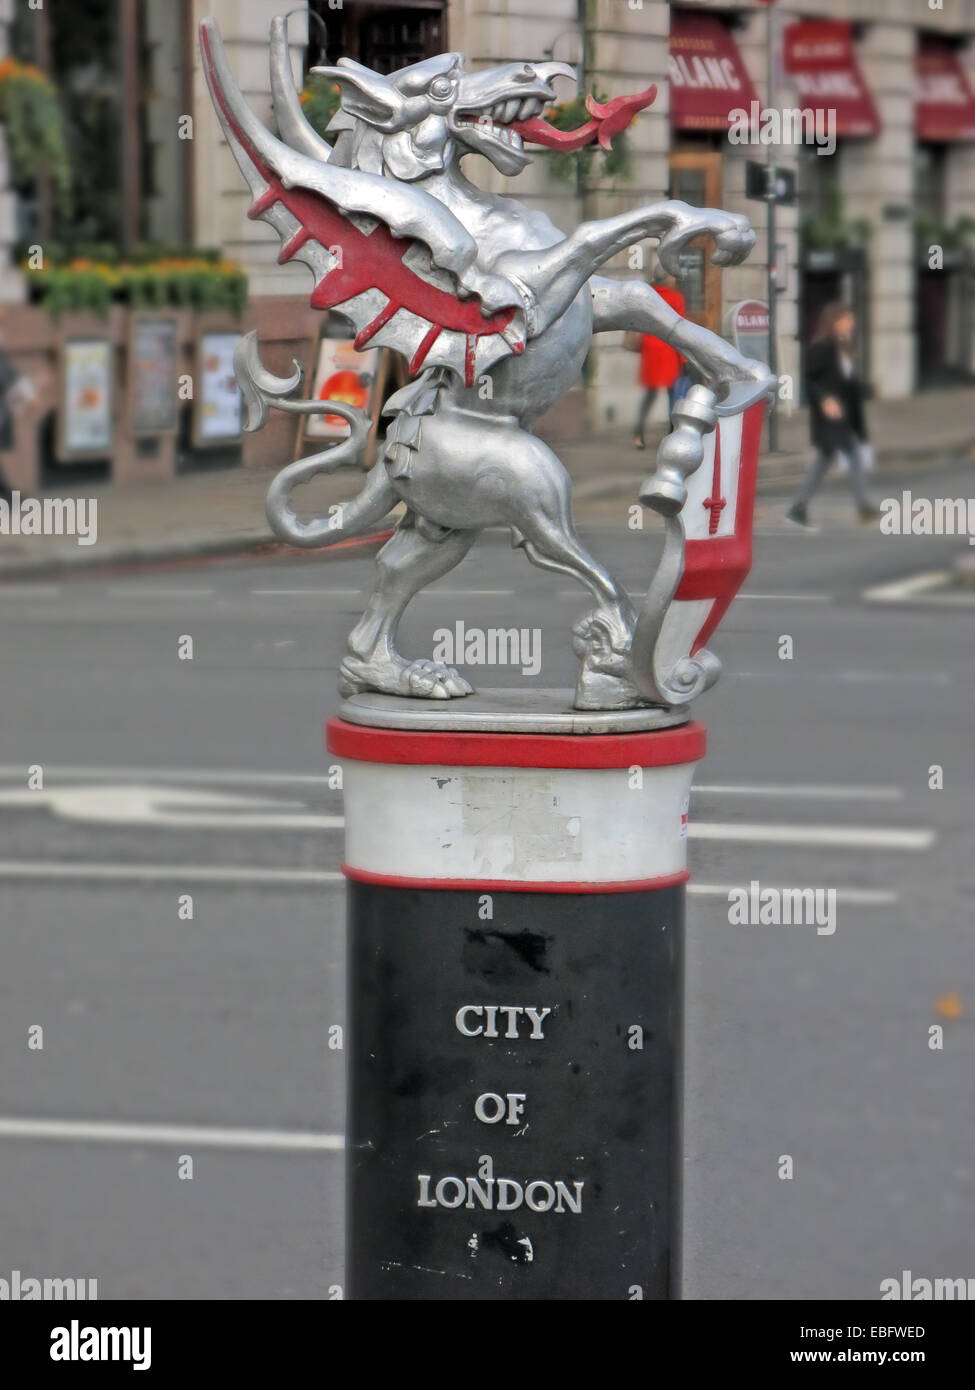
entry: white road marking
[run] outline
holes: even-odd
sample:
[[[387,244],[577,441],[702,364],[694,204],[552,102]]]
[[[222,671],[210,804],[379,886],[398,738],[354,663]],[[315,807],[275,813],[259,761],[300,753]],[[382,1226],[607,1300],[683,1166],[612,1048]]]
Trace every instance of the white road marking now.
[[[174,589],[162,589],[158,588],[113,586],[108,588],[109,596],[123,598],[175,600],[188,598],[211,597],[215,593],[212,588],[202,589],[196,588]]]
[[[909,600],[930,589],[941,587],[949,581],[949,575],[946,570],[923,572],[898,580],[870,587],[863,592],[863,598],[873,602],[895,602]]]
[[[313,830],[330,830],[344,827],[344,817],[308,813],[301,802],[284,802],[261,798],[233,796],[216,792],[132,784],[95,783],[70,788],[30,790],[26,788],[0,789],[0,805],[46,810],[62,819],[94,824],[169,828]]]
[[[126,781],[165,782],[201,782],[217,784],[289,784],[328,785],[329,775],[279,771],[220,769],[188,769],[45,764],[44,771],[46,779],[95,780],[103,778],[114,783]],[[780,796],[799,799],[876,800],[903,799],[903,790],[897,787],[844,784],[730,784],[697,785],[691,790],[708,794],[758,796]],[[0,777],[26,780],[28,766],[24,764],[0,764]]]
[[[768,824],[720,823],[692,822],[687,826],[690,838],[713,841],[798,845],[803,847],[822,846],[845,849],[923,850],[930,848],[936,837],[932,830],[906,830],[840,826]]]
[[[222,1148],[299,1151],[343,1151],[344,1135],[311,1132],[146,1123],[36,1119],[27,1117],[0,1117],[0,1138],[78,1142],[118,1143],[133,1145],[174,1145],[186,1148]]]
[[[736,600],[741,599],[769,601],[812,602],[827,603],[832,601],[832,596],[825,594],[816,593],[810,594],[777,594],[746,592],[739,592],[736,596]]]
[[[0,880],[78,880],[116,882],[201,882],[243,884],[262,884],[299,887],[343,881],[344,875],[337,871],[309,870],[241,865],[187,865],[162,863],[121,864],[59,861],[26,861],[0,861]]]
[[[301,804],[132,784],[119,786],[99,785],[32,791],[24,788],[0,790],[0,806],[46,809],[63,819],[92,824],[171,828],[242,829],[270,829],[278,831],[338,830],[344,828],[345,816],[314,814],[302,811]],[[773,824],[690,822],[690,838],[758,843],[828,845],[842,848],[925,849],[935,840],[933,831],[777,823]]]
[[[255,589],[250,590],[251,596],[299,596],[330,597],[358,597],[364,592],[360,589],[305,588],[289,589]]]
[[[885,801],[902,800],[904,795],[903,789],[896,787],[872,786],[798,784],[793,785],[777,784],[707,784],[692,787],[692,793],[714,795],[770,797],[780,797],[788,799],[839,800],[881,800]]]
[[[843,904],[869,906],[885,906],[899,902],[900,896],[897,892],[878,890],[847,889],[836,889],[836,902]],[[687,890],[690,895],[711,896],[727,898],[733,892],[747,891],[748,885],[733,885],[699,884],[692,882],[687,885]],[[779,887],[776,892],[795,891],[794,887],[788,890]],[[761,888],[765,889],[769,886],[763,883]]]
[[[60,585],[32,585],[13,582],[0,584],[0,602],[8,597],[46,598],[59,596],[63,590]]]
[[[819,682],[875,683],[886,685],[904,684],[946,686],[955,678],[947,673],[922,673],[914,674],[877,671],[849,671],[826,674],[808,673],[802,669],[797,677],[804,682]],[[772,670],[768,671],[737,671],[730,673],[736,678],[768,681],[796,679],[795,673],[791,671]]]
[[[487,596],[496,597],[510,597],[514,595],[514,589],[442,589],[433,587],[423,590],[414,597],[419,598],[428,597],[462,598]]]
[[[212,770],[124,767],[111,768],[91,765],[61,765],[44,763],[44,775],[68,780],[105,778],[115,781],[131,780],[199,782],[233,784],[328,784],[329,775],[279,772],[230,770]],[[27,764],[13,765],[0,765],[0,777],[16,777],[26,781]]]

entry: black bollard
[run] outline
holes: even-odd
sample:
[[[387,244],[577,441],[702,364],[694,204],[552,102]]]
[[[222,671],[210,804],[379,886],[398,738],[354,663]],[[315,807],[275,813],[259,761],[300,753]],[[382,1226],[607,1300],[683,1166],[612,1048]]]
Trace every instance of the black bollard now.
[[[635,734],[591,736],[421,733],[362,727],[337,719],[329,723],[329,750],[345,761],[348,899],[348,1005],[347,1248],[346,1297],[362,1300],[668,1299],[679,1295],[682,978],[687,801],[694,763],[703,755],[704,731],[699,723]]]

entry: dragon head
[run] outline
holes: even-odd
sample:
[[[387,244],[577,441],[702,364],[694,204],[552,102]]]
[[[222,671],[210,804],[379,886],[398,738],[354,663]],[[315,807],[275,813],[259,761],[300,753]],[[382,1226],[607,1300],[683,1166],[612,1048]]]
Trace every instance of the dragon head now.
[[[531,160],[525,148],[526,137],[543,144],[546,123],[538,118],[556,97],[549,81],[558,74],[574,78],[574,69],[561,62],[511,63],[472,72],[465,71],[460,53],[445,53],[409,66],[386,77],[344,57],[334,66],[313,68],[312,72],[334,81],[340,89],[341,106],[330,126],[330,132],[350,132],[350,164],[376,172],[386,169],[398,179],[413,181],[446,167],[452,154],[481,153],[504,175],[517,175]]]

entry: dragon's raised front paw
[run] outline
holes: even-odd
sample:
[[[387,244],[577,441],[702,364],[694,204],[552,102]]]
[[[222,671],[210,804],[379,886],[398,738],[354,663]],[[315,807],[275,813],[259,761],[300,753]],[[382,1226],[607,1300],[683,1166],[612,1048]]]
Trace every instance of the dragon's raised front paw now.
[[[756,234],[745,217],[737,214],[727,214],[729,226],[715,231],[715,248],[711,257],[712,264],[719,266],[735,265],[743,261],[755,246]]]
[[[661,239],[657,248],[657,255],[663,268],[678,280],[682,277],[681,253],[690,242],[707,235],[713,237],[716,246],[711,258],[714,265],[725,266],[737,264],[746,258],[755,245],[756,236],[745,216],[716,209],[703,208],[699,209],[683,209],[671,229]]]

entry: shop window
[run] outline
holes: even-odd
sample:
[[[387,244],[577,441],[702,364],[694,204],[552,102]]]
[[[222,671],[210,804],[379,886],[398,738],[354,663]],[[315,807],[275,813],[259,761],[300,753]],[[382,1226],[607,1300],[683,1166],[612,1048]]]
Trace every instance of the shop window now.
[[[310,8],[321,16],[328,36],[326,61],[333,63],[342,56],[351,58],[375,70],[386,73],[436,55],[446,49],[446,4],[441,0],[416,0],[412,3],[386,3],[382,0],[346,0],[340,9],[331,8],[327,0],[313,0]],[[309,36],[309,66],[321,61],[319,26],[311,25]]]

